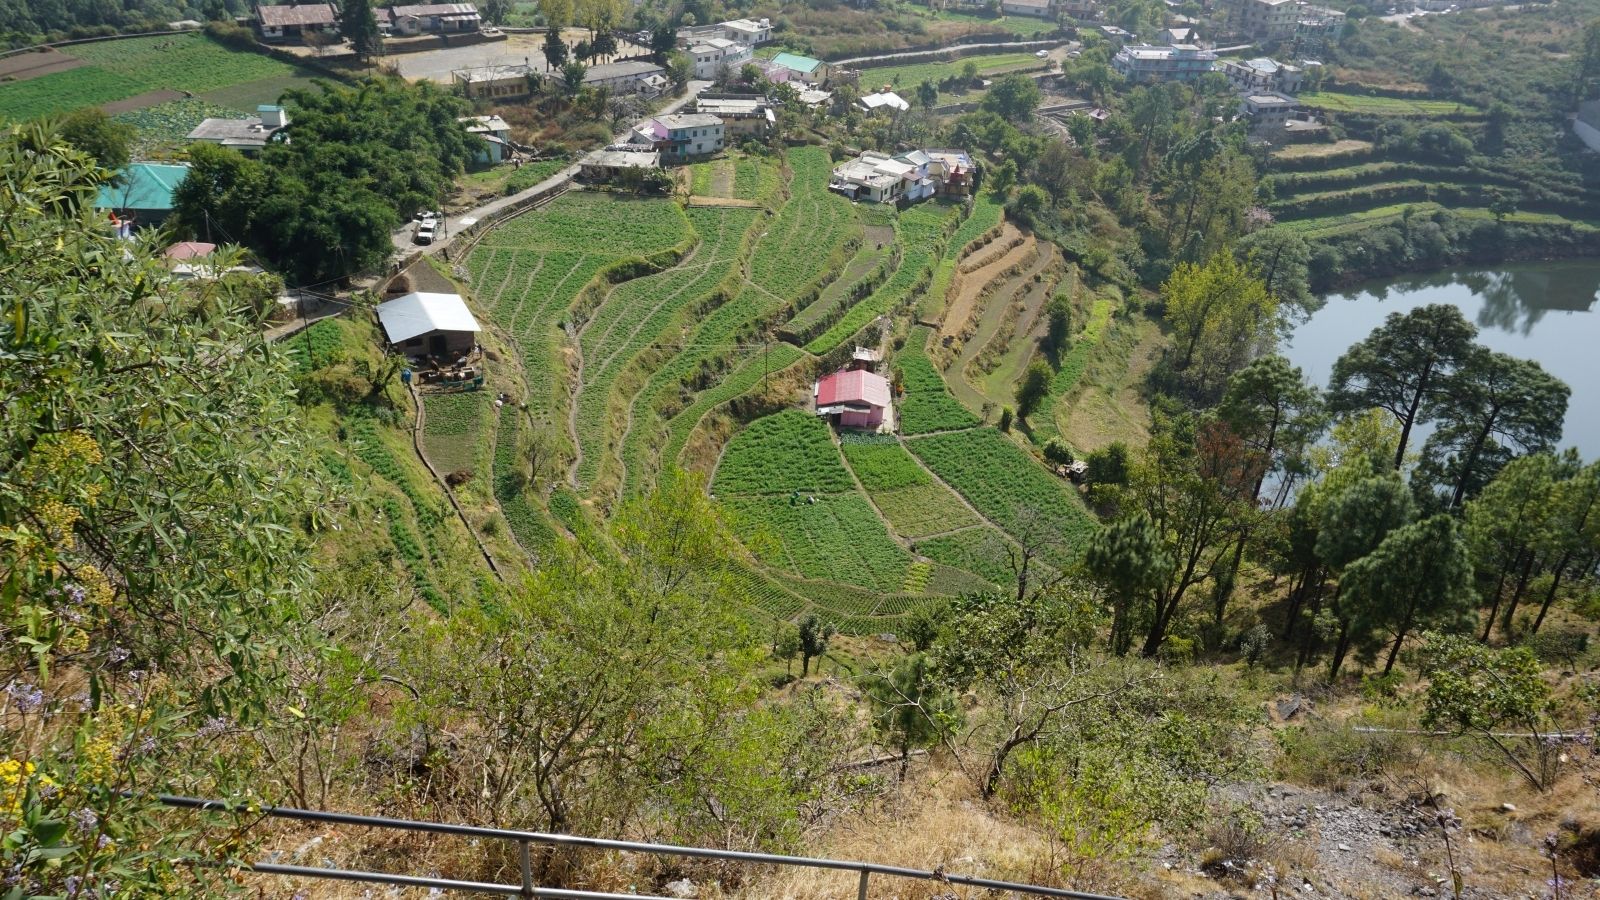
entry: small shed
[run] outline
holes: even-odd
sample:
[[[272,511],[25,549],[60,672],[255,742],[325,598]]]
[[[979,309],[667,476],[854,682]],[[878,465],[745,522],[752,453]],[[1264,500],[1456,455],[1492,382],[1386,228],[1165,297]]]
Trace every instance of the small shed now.
[[[100,187],[96,205],[96,209],[107,210],[116,220],[133,222],[139,225],[155,225],[167,218],[174,206],[174,193],[188,174],[188,165],[167,165],[141,162],[128,165],[115,180]]]
[[[377,312],[380,323],[392,348],[411,357],[434,356],[446,364],[471,354],[477,346],[477,334],[481,329],[461,296],[454,294],[414,292],[378,305]]]
[[[890,385],[885,377],[864,369],[850,369],[836,372],[821,379],[814,386],[816,415],[830,419],[840,427],[875,429],[883,424],[885,413],[890,403]]]

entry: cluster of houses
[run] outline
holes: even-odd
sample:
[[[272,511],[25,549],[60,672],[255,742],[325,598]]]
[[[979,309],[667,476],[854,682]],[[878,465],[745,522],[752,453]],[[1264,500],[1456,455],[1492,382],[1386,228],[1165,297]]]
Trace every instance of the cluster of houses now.
[[[892,156],[870,150],[842,163],[832,170],[829,189],[854,200],[881,203],[914,203],[937,196],[966,196],[975,189],[976,167],[972,157],[964,151],[953,149],[918,149]]]
[[[1265,57],[1246,59],[1224,59],[1201,44],[1197,31],[1192,27],[1178,26],[1165,29],[1157,36],[1157,43],[1122,43],[1111,61],[1112,69],[1133,83],[1192,82],[1214,71],[1225,76],[1240,99],[1238,113],[1250,121],[1252,131],[1261,136],[1281,135],[1286,131],[1321,129],[1321,124],[1305,117],[1302,106],[1295,96],[1304,83],[1308,68],[1321,65],[1316,60],[1305,60],[1296,65]],[[1280,6],[1287,10],[1292,0],[1244,0],[1243,7],[1254,9],[1265,3]],[[1302,4],[1293,10],[1315,9]]]
[[[255,25],[261,39],[266,42],[285,42],[316,43],[333,39],[338,35],[339,9],[332,3],[292,3],[257,6],[254,12]],[[386,35],[411,36],[426,34],[456,34],[478,32],[482,27],[482,17],[475,5],[467,3],[396,5],[373,9],[380,32]]]
[[[592,152],[579,161],[580,175],[587,181],[604,182],[624,178],[634,170],[659,168],[664,165],[675,165],[710,156],[725,149],[728,144],[747,138],[764,139],[776,124],[776,112],[766,97],[759,94],[703,92],[696,97],[691,111],[652,117],[635,126],[625,142]]]

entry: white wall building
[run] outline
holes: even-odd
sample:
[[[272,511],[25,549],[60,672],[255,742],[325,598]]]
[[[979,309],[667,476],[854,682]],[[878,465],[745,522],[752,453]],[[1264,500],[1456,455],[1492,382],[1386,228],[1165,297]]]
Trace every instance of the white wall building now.
[[[694,78],[702,80],[714,80],[724,67],[733,72],[752,59],[752,52],[749,46],[730,39],[713,37],[698,41],[692,44],[687,51],[694,63]]]

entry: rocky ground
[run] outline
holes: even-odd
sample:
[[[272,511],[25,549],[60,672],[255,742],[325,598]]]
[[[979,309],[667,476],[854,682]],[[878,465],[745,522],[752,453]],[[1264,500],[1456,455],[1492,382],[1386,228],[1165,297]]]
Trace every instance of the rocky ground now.
[[[1175,889],[1168,895],[1210,899],[1245,897],[1326,897],[1349,898],[1458,897],[1468,900],[1496,898],[1541,898],[1553,896],[1543,874],[1521,865],[1509,865],[1487,845],[1491,843],[1524,845],[1536,857],[1536,837],[1527,827],[1509,823],[1502,841],[1490,842],[1466,829],[1444,798],[1396,796],[1387,791],[1340,794],[1281,784],[1228,786],[1219,792],[1223,802],[1239,810],[1236,827],[1209,831],[1199,852],[1175,845],[1165,846],[1156,860],[1162,880]],[[1446,829],[1463,887],[1458,895],[1454,889],[1444,835]],[[1574,885],[1561,896],[1570,898],[1595,896],[1586,885]],[[1499,811],[1509,820],[1516,814],[1514,805]]]

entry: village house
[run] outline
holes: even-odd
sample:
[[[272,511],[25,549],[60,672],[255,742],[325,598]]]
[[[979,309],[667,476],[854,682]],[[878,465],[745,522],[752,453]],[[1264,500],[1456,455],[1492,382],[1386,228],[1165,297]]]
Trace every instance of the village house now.
[[[583,86],[593,88],[606,88],[614,94],[633,94],[648,97],[660,96],[670,83],[662,66],[642,61],[622,61],[591,66],[585,72]]]
[[[334,38],[338,35],[337,14],[334,5],[326,3],[292,4],[284,5],[263,5],[255,8],[255,21],[261,40],[265,42],[302,41]]]
[[[827,82],[831,73],[831,67],[826,63],[816,59],[783,51],[764,63],[757,62],[763,68],[769,80],[775,83],[797,82],[809,85],[821,85]]]
[[[1241,98],[1239,113],[1249,119],[1252,132],[1265,136],[1269,136],[1281,133],[1292,116],[1301,108],[1296,98],[1282,93],[1270,91],[1249,92]]]
[[[677,164],[719,152],[724,148],[724,124],[718,116],[700,113],[657,116],[638,125],[630,136],[629,143],[659,151],[662,164]]]
[[[476,32],[481,29],[482,21],[480,13],[473,4],[462,3],[403,5],[374,10],[381,32],[403,36]]]
[[[1039,18],[1049,18],[1052,13],[1052,0],[1001,0],[1000,8],[1003,15],[1018,15]]]
[[[690,46],[688,53],[693,61],[695,78],[705,80],[715,79],[724,68],[734,72],[738,67],[751,60],[752,54],[749,46],[724,38],[708,38],[703,41],[699,41]]]
[[[1083,21],[1094,21],[1100,17],[1099,0],[1057,0],[1056,9],[1058,13],[1072,19]]]
[[[262,105],[257,107],[257,115],[255,119],[206,118],[187,135],[188,141],[213,143],[234,149],[247,155],[258,153],[279,132],[289,125],[289,116],[282,106],[274,105]]]
[[[725,141],[732,141],[736,138],[749,137],[764,138],[776,124],[776,114],[768,100],[761,94],[740,94],[703,92],[695,99],[695,111],[715,116],[723,121]]]
[[[768,17],[757,20],[745,19],[736,19],[714,24],[687,26],[677,29],[676,34],[679,44],[686,47],[715,38],[725,39],[742,44],[747,47],[754,47],[770,41],[773,25]]]
[[[935,181],[939,195],[964,197],[972,192],[976,173],[976,166],[971,156],[964,150],[939,148],[920,151],[929,157],[928,173]]]
[[[1297,93],[1305,79],[1305,70],[1297,66],[1279,62],[1267,57],[1259,57],[1248,60],[1225,59],[1219,61],[1216,69],[1226,76],[1235,90],[1241,92],[1274,91],[1290,94]]]
[[[1239,31],[1257,40],[1266,41],[1283,40],[1294,36],[1301,14],[1300,3],[1296,0],[1240,0],[1235,25]]]
[[[1197,29],[1189,26],[1178,26],[1174,25],[1163,29],[1157,33],[1154,43],[1160,45],[1200,44],[1199,33]]]
[[[813,392],[815,414],[827,419],[838,427],[875,430],[883,426],[891,400],[889,380],[869,369],[870,363],[852,362],[851,368],[833,373],[815,382]]]
[[[94,208],[105,211],[125,235],[134,227],[158,225],[168,217],[174,207],[173,199],[176,190],[188,174],[190,166],[139,162],[129,164],[116,179],[100,186]]]
[[[857,102],[867,113],[878,113],[882,112],[893,113],[910,110],[910,103],[893,91],[884,91],[862,95]]]
[[[509,64],[454,70],[452,74],[453,83],[459,86],[468,99],[512,99],[529,97],[537,90],[542,77],[530,64]]]
[[[510,141],[510,125],[498,116],[470,116],[457,118],[465,127],[466,131],[483,139],[486,146],[475,154],[475,163],[494,164],[506,161],[515,154]]]
[[[1112,59],[1112,69],[1132,82],[1161,82],[1176,81],[1191,82],[1210,72],[1217,57],[1215,53],[1192,45],[1159,46],[1144,44],[1136,44],[1122,47]]]
[[[579,161],[580,177],[587,181],[600,183],[618,180],[626,177],[632,172],[642,173],[660,169],[660,153],[653,150],[635,148],[621,149],[609,148],[590,152]]]
[[[1300,9],[1295,31],[1296,37],[1324,39],[1336,37],[1342,32],[1347,15],[1340,10],[1305,4]],[[1422,0],[1425,4],[1431,0]]]
[[[380,304],[376,308],[378,318],[389,344],[395,351],[414,359],[431,357],[435,364],[447,366],[471,355],[476,350],[480,328],[464,300],[457,294],[414,292]]]

